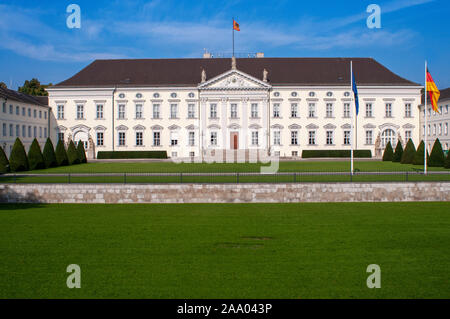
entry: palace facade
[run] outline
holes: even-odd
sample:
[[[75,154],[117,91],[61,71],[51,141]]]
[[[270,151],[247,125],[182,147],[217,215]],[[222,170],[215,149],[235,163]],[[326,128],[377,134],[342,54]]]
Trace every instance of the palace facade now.
[[[167,150],[169,157],[200,157],[208,150],[259,150],[283,157],[300,157],[303,150],[350,149],[351,118],[354,107],[350,83],[350,61],[353,61],[353,69],[358,87],[360,109],[355,125],[355,148],[371,150],[374,156],[379,156],[388,140],[395,146],[398,139],[405,141],[411,137],[417,146],[419,139],[421,86],[395,74],[371,58],[242,58],[237,59],[213,58],[207,56],[202,59],[97,60],[69,79],[49,88],[49,105],[52,109],[51,134],[53,139],[83,141],[91,158],[99,151]]]

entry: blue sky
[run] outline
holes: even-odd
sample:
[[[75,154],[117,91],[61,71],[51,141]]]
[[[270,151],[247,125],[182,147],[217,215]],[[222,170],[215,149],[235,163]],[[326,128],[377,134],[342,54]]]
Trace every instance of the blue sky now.
[[[193,1],[175,0],[118,0],[62,1],[0,0],[0,80],[15,90],[27,79],[36,77],[43,83],[57,83],[73,75],[94,60],[100,58],[168,58],[201,57],[205,48],[212,52],[231,52],[231,20],[234,16],[241,26],[241,32],[236,32],[236,52],[264,52],[267,57],[373,57],[399,75],[423,84],[424,59],[428,60],[430,69],[439,88],[450,87],[450,37],[448,17],[450,13],[450,2],[446,0],[379,0],[311,1],[289,0],[266,1],[262,0]],[[81,6],[81,29],[69,29],[66,25],[66,8],[71,2]],[[381,29],[369,29],[366,24],[367,17],[366,8],[371,2],[381,6]]]

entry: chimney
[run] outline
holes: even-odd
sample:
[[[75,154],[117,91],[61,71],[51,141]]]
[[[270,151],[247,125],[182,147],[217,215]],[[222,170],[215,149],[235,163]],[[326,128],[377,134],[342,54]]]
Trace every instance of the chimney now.
[[[264,58],[264,53],[262,52],[257,52],[256,54],[256,58]]]
[[[204,55],[203,53],[203,58],[206,59],[210,59],[212,57],[210,52],[209,52],[205,50]]]

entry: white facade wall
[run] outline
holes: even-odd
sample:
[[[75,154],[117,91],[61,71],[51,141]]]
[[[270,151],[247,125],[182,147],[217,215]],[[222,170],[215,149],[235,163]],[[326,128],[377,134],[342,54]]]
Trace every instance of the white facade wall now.
[[[440,141],[444,151],[450,149],[450,99],[444,99],[438,101],[438,106],[441,113],[434,112],[429,101],[427,107],[428,111],[427,116],[427,146],[430,153],[434,143],[437,137]],[[420,137],[424,140],[425,123],[424,112],[424,105],[420,105]]]

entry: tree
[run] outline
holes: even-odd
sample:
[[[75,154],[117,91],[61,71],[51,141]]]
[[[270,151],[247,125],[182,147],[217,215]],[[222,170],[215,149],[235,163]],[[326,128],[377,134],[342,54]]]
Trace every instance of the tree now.
[[[403,149],[402,145],[400,141],[398,141],[393,158],[393,162],[401,162],[401,160],[403,153]]]
[[[450,150],[449,148],[445,162],[445,166],[443,166],[447,169],[450,169]]]
[[[32,170],[41,169],[45,168],[45,165],[43,156],[38,142],[36,138],[35,138],[32,143],[29,150],[28,155],[29,169]]]
[[[78,142],[77,151],[80,164],[81,163],[87,163],[86,153],[85,152],[84,144],[81,140]]]
[[[41,84],[38,79],[34,78],[30,81],[26,80],[23,86],[18,89],[19,92],[35,96],[48,96],[48,93],[45,89],[50,86],[52,86],[52,84],[51,83],[47,85],[41,85]]]
[[[4,82],[0,82],[0,88],[8,89],[6,88],[8,88],[6,84]]]
[[[59,140],[57,144],[56,150],[55,152],[57,165],[60,166],[65,166],[69,164],[67,154],[64,144],[65,143],[61,140]]]
[[[77,151],[73,141],[71,140],[68,147],[67,152],[68,161],[69,165],[78,164],[80,163],[79,160]]]
[[[4,151],[2,147],[0,147],[0,174],[6,173],[9,172],[9,162],[5,152]]]
[[[29,167],[28,161],[24,146],[18,137],[16,139],[11,152],[9,161],[10,163],[10,168],[11,172],[28,171]]]
[[[404,164],[412,164],[413,162],[414,156],[416,152],[415,146],[412,140],[413,139],[409,139],[406,146],[401,159],[401,163]]]
[[[46,168],[55,167],[59,164],[57,162],[56,159],[56,155],[55,153],[53,144],[50,138],[47,138],[44,148],[43,152],[43,156],[45,165]]]
[[[392,161],[394,156],[393,150],[391,145],[390,141],[389,141],[385,148],[383,155],[382,161]]]
[[[424,157],[425,145],[423,141],[421,141],[414,156],[413,163],[415,165],[424,165]],[[429,162],[429,155],[427,150],[427,162]]]
[[[430,159],[428,163],[428,166],[433,167],[443,167],[445,162],[445,159],[441,144],[438,138],[437,138],[434,143],[430,156]]]

